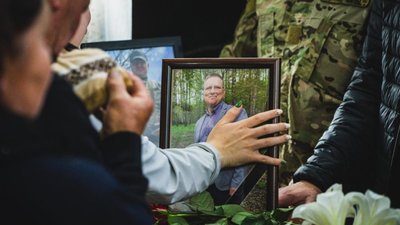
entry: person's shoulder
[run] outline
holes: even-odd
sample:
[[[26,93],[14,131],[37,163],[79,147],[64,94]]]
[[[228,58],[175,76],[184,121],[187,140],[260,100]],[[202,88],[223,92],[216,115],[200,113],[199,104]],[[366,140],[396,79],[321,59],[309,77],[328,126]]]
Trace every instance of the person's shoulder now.
[[[206,115],[206,113],[202,114],[202,115],[197,121],[197,122],[203,119]]]
[[[204,120],[206,114],[204,114],[196,121],[196,125],[194,126],[198,126],[201,121]]]

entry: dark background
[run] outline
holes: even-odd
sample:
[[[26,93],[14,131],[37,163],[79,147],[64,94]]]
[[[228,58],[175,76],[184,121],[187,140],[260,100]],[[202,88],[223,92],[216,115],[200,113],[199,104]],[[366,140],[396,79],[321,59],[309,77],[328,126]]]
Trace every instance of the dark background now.
[[[133,0],[133,38],[148,38],[172,36],[180,36],[182,41],[183,51],[184,57],[218,57],[221,48],[232,40],[235,27],[246,4],[246,0]]]

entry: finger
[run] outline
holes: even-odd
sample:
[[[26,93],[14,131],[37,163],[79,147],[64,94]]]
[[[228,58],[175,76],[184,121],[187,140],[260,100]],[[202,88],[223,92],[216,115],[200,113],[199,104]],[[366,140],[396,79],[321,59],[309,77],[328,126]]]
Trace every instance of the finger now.
[[[235,106],[233,107],[227,111],[227,112],[221,119],[217,124],[224,124],[229,123],[235,121],[235,120],[239,115],[242,109],[242,107],[237,107]]]
[[[285,131],[289,129],[290,125],[286,123],[278,123],[276,124],[268,124],[257,127],[253,129],[254,135],[257,137],[278,132]]]
[[[131,79],[132,85],[131,97],[140,98],[144,107],[149,109],[151,112],[153,109],[153,100],[151,97],[149,92],[143,82],[139,77],[134,75],[131,73],[129,73],[129,79]]]
[[[262,123],[271,119],[277,117],[281,115],[283,111],[279,109],[275,109],[277,110],[270,110],[265,112],[259,113],[244,120],[239,121],[240,123],[244,123],[247,127],[254,127],[261,124]]]
[[[132,88],[131,95],[142,96],[147,96],[148,94],[148,92],[143,82],[138,76],[134,75],[131,73],[129,73],[129,78],[132,82]]]
[[[305,203],[305,198],[307,197],[303,194],[305,193],[301,186],[294,184],[295,185],[291,185],[279,189],[278,203],[280,207],[287,207],[300,205]]]
[[[116,71],[118,70],[112,70],[108,76],[107,81],[107,89],[109,90],[110,98],[115,98],[125,94],[126,92],[125,83],[124,85],[123,79],[119,72]]]
[[[286,134],[284,135],[282,135],[274,137],[263,138],[257,139],[254,143],[254,148],[259,149],[273,146],[281,144],[286,142],[290,140],[291,138],[291,136]]]

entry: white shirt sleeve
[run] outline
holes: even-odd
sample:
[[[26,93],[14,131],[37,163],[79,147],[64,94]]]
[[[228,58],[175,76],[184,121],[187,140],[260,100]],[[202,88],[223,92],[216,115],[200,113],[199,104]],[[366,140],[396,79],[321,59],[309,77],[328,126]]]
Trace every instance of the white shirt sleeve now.
[[[211,184],[212,184],[218,175],[220,170],[220,161],[218,151],[211,145],[207,143],[197,143],[181,149],[176,148],[166,149],[160,149],[146,138],[148,137],[142,136],[142,166],[144,175],[149,181],[149,186],[146,198],[151,203],[170,204],[190,197],[193,195],[203,191]]]

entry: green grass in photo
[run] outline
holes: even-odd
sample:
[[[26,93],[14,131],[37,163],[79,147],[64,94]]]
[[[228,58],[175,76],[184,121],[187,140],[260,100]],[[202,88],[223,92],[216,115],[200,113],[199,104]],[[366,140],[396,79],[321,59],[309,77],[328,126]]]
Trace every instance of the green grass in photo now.
[[[173,148],[182,148],[187,146],[193,143],[194,141],[194,130],[195,124],[193,123],[194,124],[184,125],[173,125],[171,128],[171,139],[170,146]]]

